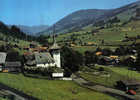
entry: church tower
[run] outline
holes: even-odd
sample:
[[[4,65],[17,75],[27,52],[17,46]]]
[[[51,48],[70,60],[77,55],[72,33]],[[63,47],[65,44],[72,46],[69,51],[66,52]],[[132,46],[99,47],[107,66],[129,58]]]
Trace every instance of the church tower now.
[[[61,68],[61,64],[60,51],[60,47],[56,44],[58,43],[54,43],[50,48],[51,53],[53,57],[57,67]]]
[[[61,61],[60,52],[60,48],[56,42],[54,32],[55,34],[55,27],[54,25],[53,38],[53,44],[50,48],[50,51],[53,57],[57,67],[61,68]]]

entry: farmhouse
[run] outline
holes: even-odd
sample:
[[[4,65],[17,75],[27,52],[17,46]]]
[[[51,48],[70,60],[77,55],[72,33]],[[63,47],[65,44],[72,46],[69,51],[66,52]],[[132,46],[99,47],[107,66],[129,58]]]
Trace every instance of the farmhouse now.
[[[21,67],[22,65],[20,61],[17,61],[13,62],[5,62],[5,67],[3,67],[4,72],[6,70],[8,72],[21,72]]]
[[[0,71],[2,71],[2,69],[4,66],[6,59],[7,54],[4,52],[0,52]]]
[[[17,60],[16,57],[18,56],[13,53],[12,53],[8,54],[10,53],[0,52],[0,71],[7,72],[20,71],[21,71],[21,66],[22,66],[21,62]],[[14,60],[13,58],[14,58],[15,58]],[[12,54],[12,57],[11,56]],[[14,55],[15,55],[16,56],[14,56]]]

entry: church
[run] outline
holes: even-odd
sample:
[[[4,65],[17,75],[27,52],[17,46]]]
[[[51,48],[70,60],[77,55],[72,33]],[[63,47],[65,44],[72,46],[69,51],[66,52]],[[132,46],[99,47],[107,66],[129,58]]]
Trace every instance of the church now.
[[[40,53],[42,52],[38,53],[40,52],[35,52],[34,54],[36,65],[36,67],[42,67],[46,68],[47,67],[51,67],[55,66],[61,68],[61,63],[60,52],[60,48],[55,41],[54,44],[50,47],[48,51],[46,52]]]

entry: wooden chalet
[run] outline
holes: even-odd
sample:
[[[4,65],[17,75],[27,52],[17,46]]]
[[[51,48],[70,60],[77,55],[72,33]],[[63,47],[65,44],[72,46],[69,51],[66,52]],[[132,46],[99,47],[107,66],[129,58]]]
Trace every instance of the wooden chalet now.
[[[6,59],[7,53],[3,52],[0,52],[0,71],[2,71],[2,69],[4,66]]]
[[[17,61],[13,62],[5,62],[5,67],[3,67],[3,71],[12,72],[21,72],[21,69],[22,65],[20,61]]]
[[[135,90],[139,89],[137,88],[140,87],[140,81],[132,80],[119,80],[121,81],[117,81],[117,83],[116,87],[119,89],[126,91],[127,89],[131,89]]]

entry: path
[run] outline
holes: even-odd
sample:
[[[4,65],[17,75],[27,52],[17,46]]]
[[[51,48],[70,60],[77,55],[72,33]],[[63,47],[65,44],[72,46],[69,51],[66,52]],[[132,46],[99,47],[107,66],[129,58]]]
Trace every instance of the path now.
[[[140,96],[138,95],[134,95],[136,96],[126,94],[124,91],[119,90],[105,87],[106,86],[96,85],[92,84],[84,79],[73,74],[72,77],[73,81],[82,86],[93,90],[96,91],[106,93],[113,94],[119,96],[124,97],[131,100],[140,100]]]

